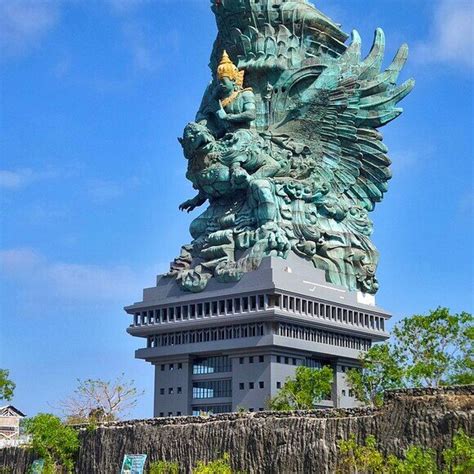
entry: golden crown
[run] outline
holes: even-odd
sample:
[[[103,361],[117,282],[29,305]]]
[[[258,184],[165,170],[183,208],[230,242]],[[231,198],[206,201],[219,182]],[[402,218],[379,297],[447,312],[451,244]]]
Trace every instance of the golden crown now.
[[[244,78],[244,71],[239,71],[239,70],[230,59],[226,51],[224,49],[223,53],[222,58],[218,66],[217,71],[217,76],[220,81],[223,77],[227,77],[241,87],[243,86]]]

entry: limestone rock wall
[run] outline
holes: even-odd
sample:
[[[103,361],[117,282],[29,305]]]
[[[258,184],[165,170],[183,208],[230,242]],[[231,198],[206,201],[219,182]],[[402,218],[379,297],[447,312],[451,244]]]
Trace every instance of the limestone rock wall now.
[[[166,419],[155,419],[105,424],[93,431],[81,430],[81,449],[78,455],[77,472],[85,474],[118,473],[124,453],[147,453],[151,461],[162,459],[179,462],[185,473],[200,460],[211,460],[229,451],[234,469],[250,473],[334,473],[337,465],[337,440],[348,437],[353,432],[360,441],[372,433],[378,440],[383,451],[401,456],[408,446],[417,445],[436,450],[441,463],[440,452],[450,446],[453,433],[460,428],[473,435],[473,414],[474,386],[444,389],[399,391],[390,393],[383,409],[320,410],[309,412],[277,413],[268,412],[222,415],[209,418],[186,417]],[[28,454],[21,455],[15,450],[0,450],[0,465],[12,467],[14,473],[24,473]]]

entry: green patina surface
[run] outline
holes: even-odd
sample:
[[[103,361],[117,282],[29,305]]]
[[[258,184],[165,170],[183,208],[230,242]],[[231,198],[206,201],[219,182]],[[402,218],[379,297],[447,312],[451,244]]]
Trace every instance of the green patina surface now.
[[[184,290],[196,292],[203,290],[211,277],[223,282],[236,281],[245,273],[257,268],[263,257],[271,255],[286,258],[291,250],[326,272],[326,281],[373,295],[379,287],[375,276],[379,254],[370,239],[373,226],[368,214],[384,196],[391,173],[387,149],[378,130],[403,112],[397,105],[414,87],[413,79],[397,86],[398,76],[407,58],[408,48],[403,44],[387,70],[381,70],[385,43],[383,31],[377,28],[371,51],[366,58],[361,58],[361,38],[355,30],[349,46],[345,44],[348,36],[330,19],[305,0],[212,0],[212,9],[217,19],[218,31],[210,62],[213,78],[205,93],[195,121],[187,125],[181,141],[188,164],[187,176],[198,193],[179,207],[189,211],[208,202],[208,208],[192,222],[190,229],[193,241],[182,247],[180,256],[172,263],[169,275],[175,277]],[[233,64],[222,62],[223,50],[245,75],[244,84],[241,76],[232,73]]]

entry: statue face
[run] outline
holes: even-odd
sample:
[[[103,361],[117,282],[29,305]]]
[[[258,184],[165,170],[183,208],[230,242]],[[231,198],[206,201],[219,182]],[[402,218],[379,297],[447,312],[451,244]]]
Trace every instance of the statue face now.
[[[213,136],[206,126],[193,122],[186,126],[185,131],[184,129],[183,138],[179,140],[183,148],[186,159],[191,159],[196,151],[202,148],[203,150],[209,144],[211,144],[215,141]]]
[[[227,77],[223,77],[220,81],[220,88],[221,92],[224,96],[227,95],[231,94],[235,89],[235,82],[231,80],[231,79]]]

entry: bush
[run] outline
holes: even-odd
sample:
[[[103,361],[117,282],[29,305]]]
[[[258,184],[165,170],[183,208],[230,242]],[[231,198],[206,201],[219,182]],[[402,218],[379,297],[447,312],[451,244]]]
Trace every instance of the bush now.
[[[214,461],[207,463],[199,461],[195,469],[193,470],[193,474],[232,474],[232,469],[230,465],[230,457],[228,453],[224,453],[222,457]]]
[[[443,458],[447,468],[447,472],[451,474],[470,474],[474,472],[474,439],[465,434],[463,430],[459,430],[454,437],[452,447],[443,452]]]
[[[25,421],[25,429],[26,433],[32,436],[32,448],[40,457],[44,459],[44,465],[43,474],[51,474],[57,472],[58,468],[62,467],[69,473],[73,472],[74,466],[74,457],[79,448],[78,433],[72,428],[64,425],[59,418],[51,414],[38,414],[38,415]]]
[[[338,441],[339,456],[337,468],[337,474],[463,474],[472,474],[474,470],[474,438],[467,436],[462,430],[457,432],[453,439],[453,447],[443,451],[442,455],[445,462],[445,469],[441,472],[437,467],[435,454],[434,450],[414,446],[408,447],[402,459],[392,455],[385,457],[377,448],[376,439],[372,436],[368,436],[363,444],[357,444],[354,434],[347,440]]]
[[[161,460],[162,461],[157,461],[150,464],[149,470],[149,474],[179,474],[179,464],[176,462],[172,462]]]

